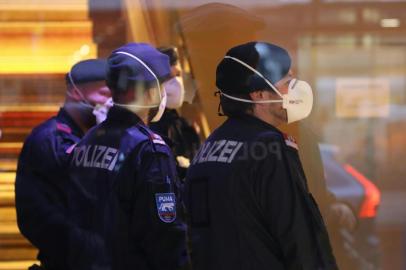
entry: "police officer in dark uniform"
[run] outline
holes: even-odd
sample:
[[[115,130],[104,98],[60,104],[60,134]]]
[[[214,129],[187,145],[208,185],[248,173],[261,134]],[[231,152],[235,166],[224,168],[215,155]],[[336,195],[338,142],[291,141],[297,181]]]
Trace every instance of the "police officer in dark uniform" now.
[[[191,160],[197,152],[200,145],[200,138],[195,129],[185,118],[179,115],[177,109],[181,108],[184,101],[185,91],[182,75],[182,69],[179,62],[179,58],[177,48],[168,46],[158,48],[159,51],[169,56],[171,68],[171,77],[164,85],[167,95],[167,99],[166,108],[160,120],[150,124],[150,128],[161,136],[170,147],[175,156],[177,163],[177,171],[180,179],[184,179],[186,172]]]
[[[290,70],[291,60],[286,50],[275,45],[261,42],[252,42],[231,48],[217,67],[216,82],[223,112],[228,118],[219,128],[215,130],[203,145],[194,159],[188,171],[186,203],[190,217],[192,241],[192,263],[195,270],[224,269],[258,270],[265,269],[301,269],[305,270],[326,269],[337,269],[325,227],[317,206],[307,188],[307,183],[298,154],[298,148],[294,138],[282,133],[277,127],[285,123],[291,123],[307,117],[311,110],[313,99],[311,87],[306,82],[294,79]]]
[[[153,133],[146,125],[150,121],[158,121],[164,110],[166,97],[161,84],[171,76],[168,57],[146,43],[130,43],[113,51],[108,60],[107,83],[113,94],[114,106],[110,109],[107,119],[100,125],[91,130],[73,150],[70,173],[69,210],[73,214],[74,222],[83,230],[88,232],[83,238],[82,246],[71,250],[70,261],[72,269],[135,269],[139,270],[166,269],[183,269],[188,263],[185,241],[186,228],[179,210],[177,191],[177,177],[174,159],[169,148],[161,137]]]
[[[110,92],[105,83],[105,76],[106,60],[91,59],[77,63],[66,76],[67,84],[67,91],[65,103],[56,116],[35,127],[26,140],[19,158],[15,187],[17,220],[20,231],[31,243],[39,249],[38,257],[43,269],[68,269],[66,264],[67,244],[67,235],[72,231],[73,227],[67,216],[66,199],[64,184],[64,178],[66,174],[68,150],[73,144],[77,143],[86,131],[97,122],[92,112],[95,104],[104,104],[110,96]]]

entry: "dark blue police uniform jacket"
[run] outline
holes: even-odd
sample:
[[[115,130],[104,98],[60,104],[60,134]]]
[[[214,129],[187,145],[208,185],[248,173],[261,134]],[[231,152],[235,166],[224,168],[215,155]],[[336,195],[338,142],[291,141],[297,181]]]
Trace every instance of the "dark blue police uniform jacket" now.
[[[66,269],[67,236],[72,228],[72,225],[67,218],[66,207],[66,197],[64,185],[68,160],[67,149],[79,141],[84,134],[62,107],[57,115],[36,127],[27,138],[24,144],[18,163],[15,186],[15,195],[18,226],[23,235],[35,246],[39,249],[38,258],[47,269]]]
[[[306,179],[298,155],[297,146],[294,140],[288,137],[272,126],[253,116],[245,115],[230,118],[212,134],[202,146],[189,168],[186,181],[186,203],[190,217],[191,232],[192,262],[193,270],[263,270],[267,269],[278,270],[286,269],[297,270],[336,269],[335,260],[333,256],[325,227],[317,206],[308,192]]]
[[[70,260],[72,268],[77,269],[178,269],[188,263],[185,241],[186,229],[180,213],[176,187],[177,179],[175,163],[169,148],[161,138],[150,131],[135,114],[126,109],[114,106],[109,112],[106,120],[98,126],[92,129],[73,150],[70,170],[69,209],[72,217],[82,233],[81,246],[71,249]]]

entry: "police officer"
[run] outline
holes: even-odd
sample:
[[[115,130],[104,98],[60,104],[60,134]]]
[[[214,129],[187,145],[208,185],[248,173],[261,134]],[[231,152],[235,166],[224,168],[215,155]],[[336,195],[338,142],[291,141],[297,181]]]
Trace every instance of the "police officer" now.
[[[324,269],[337,269],[325,227],[317,206],[307,188],[307,184],[298,154],[297,144],[293,138],[281,132],[278,127],[283,124],[301,120],[310,113],[313,100],[311,88],[308,83],[293,78],[290,68],[291,60],[286,50],[275,45],[262,42],[251,42],[230,49],[217,67],[216,82],[223,112],[228,118],[205,142],[192,162],[187,175],[187,205],[190,215],[192,242],[192,262],[195,270],[212,269],[220,270],[227,269],[259,270],[264,269],[303,269],[307,270]]]
[[[155,132],[162,136],[170,147],[176,158],[177,164],[177,170],[180,178],[182,179],[186,176],[186,172],[191,160],[197,152],[200,145],[200,139],[195,129],[185,118],[181,117],[177,111],[182,105],[184,101],[185,91],[182,75],[182,69],[179,62],[177,47],[161,47],[157,49],[169,57],[171,68],[171,78],[163,85],[167,94],[167,99],[166,108],[160,120],[150,124],[150,128]]]
[[[161,84],[170,77],[170,69],[168,57],[146,43],[130,43],[113,51],[108,60],[107,83],[112,92],[114,104],[104,122],[89,132],[73,150],[70,174],[69,209],[75,222],[81,230],[88,231],[83,236],[82,246],[71,249],[70,264],[73,269],[137,269],[141,270],[164,269],[180,269],[188,264],[188,260],[185,245],[185,226],[181,219],[176,188],[177,178],[174,160],[169,148],[161,137],[153,133],[146,125],[150,121],[158,121],[165,108],[166,96]]]
[[[88,129],[96,123],[95,117],[92,113],[96,104],[104,104],[110,96],[110,92],[105,83],[105,76],[106,60],[91,59],[77,63],[66,76],[67,86],[66,98],[63,106],[55,116],[36,127],[27,138],[19,157],[15,187],[17,220],[20,231],[31,243],[39,249],[38,259],[40,260],[43,269],[66,269],[67,238],[66,237],[73,228],[67,216],[66,207],[66,197],[63,178],[66,174],[68,149],[79,140]]]

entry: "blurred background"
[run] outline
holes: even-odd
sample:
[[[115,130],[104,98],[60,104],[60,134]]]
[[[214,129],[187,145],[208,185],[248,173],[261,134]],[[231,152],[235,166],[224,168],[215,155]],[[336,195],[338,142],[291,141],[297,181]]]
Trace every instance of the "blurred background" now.
[[[304,122],[283,129],[297,138],[302,146],[315,140],[320,146],[327,186],[340,202],[347,204],[357,218],[357,225],[354,229],[336,228],[330,230],[341,269],[382,269],[389,270],[406,269],[406,102],[406,1],[324,0],[235,0],[213,2],[201,0],[8,0],[0,0],[0,270],[25,269],[36,260],[36,250],[20,235],[16,223],[14,204],[14,186],[16,163],[23,141],[33,127],[56,113],[63,100],[65,92],[64,74],[78,61],[89,58],[108,56],[112,50],[128,42],[147,42],[157,46],[174,45],[178,47],[187,92],[185,104],[179,112],[198,127],[202,139],[226,119],[217,115],[218,98],[214,97],[215,87],[215,68],[228,49],[235,45],[254,40],[268,41],[286,48],[291,53],[294,74],[313,85],[315,104],[311,117]],[[310,151],[302,153],[302,159],[313,159]]]

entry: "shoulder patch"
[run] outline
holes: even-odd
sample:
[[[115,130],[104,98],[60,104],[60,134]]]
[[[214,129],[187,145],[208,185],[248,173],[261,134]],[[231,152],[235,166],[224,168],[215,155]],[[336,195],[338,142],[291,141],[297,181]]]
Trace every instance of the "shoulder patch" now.
[[[151,132],[150,137],[153,143],[158,144],[166,145],[165,141],[164,141],[160,135],[153,133],[152,134]]]
[[[172,223],[176,218],[176,197],[174,193],[156,193],[155,196],[158,215],[161,221],[165,223]]]
[[[145,135],[149,138],[149,140],[153,142],[155,144],[167,145],[160,135],[157,134],[153,132],[153,131],[146,127],[141,125],[137,125],[138,129]]]
[[[284,138],[286,145],[293,148],[297,150],[299,149],[298,146],[296,139],[292,136],[285,133],[283,133]]]
[[[76,147],[77,143],[74,144],[67,148],[67,151],[66,149],[65,153],[70,154],[71,154],[74,148]]]
[[[70,134],[72,133],[72,129],[67,125],[62,123],[57,122],[56,125],[56,129],[63,132]]]

